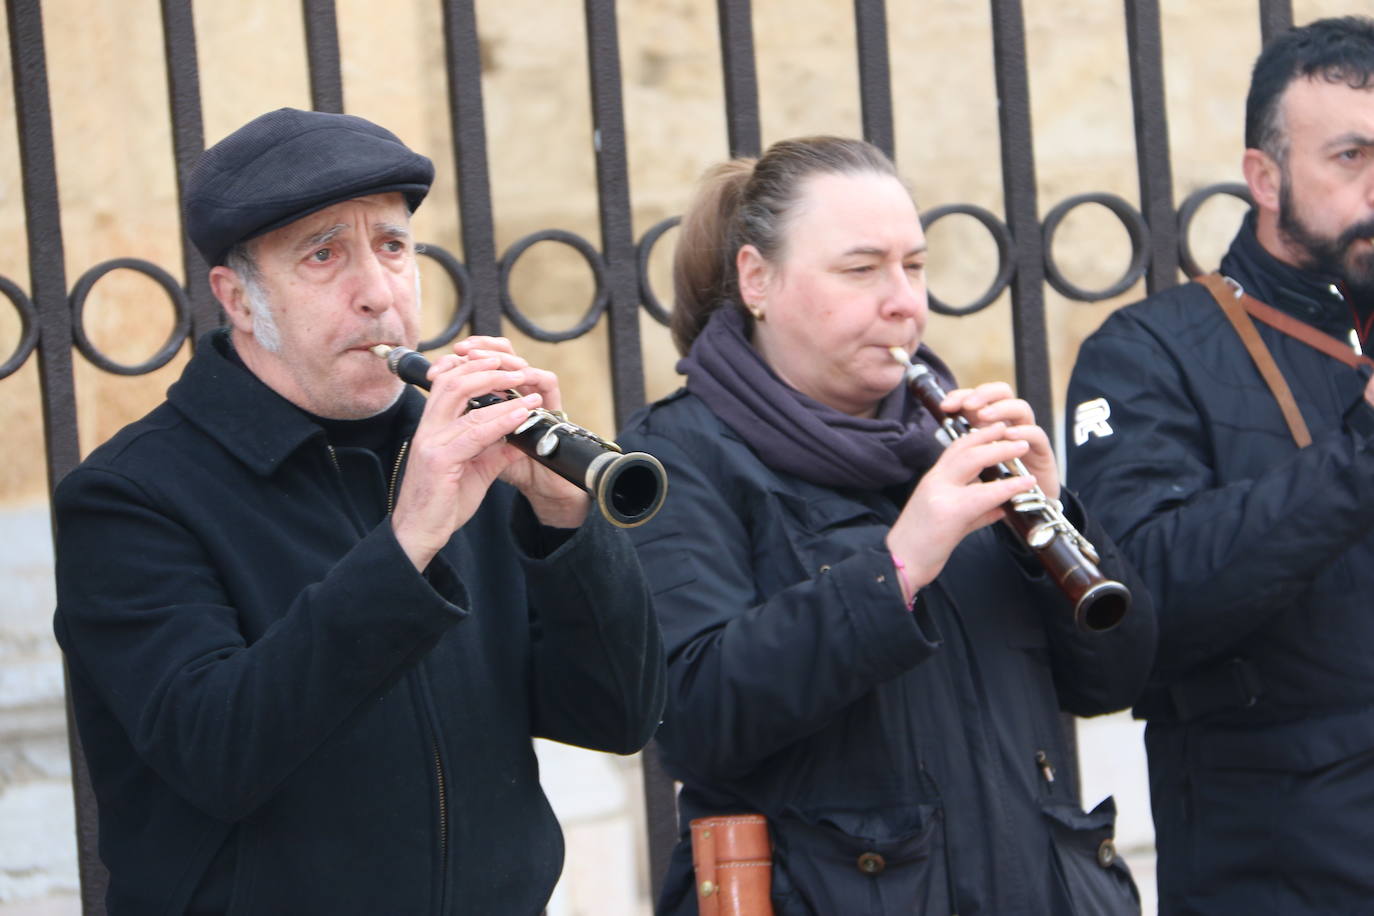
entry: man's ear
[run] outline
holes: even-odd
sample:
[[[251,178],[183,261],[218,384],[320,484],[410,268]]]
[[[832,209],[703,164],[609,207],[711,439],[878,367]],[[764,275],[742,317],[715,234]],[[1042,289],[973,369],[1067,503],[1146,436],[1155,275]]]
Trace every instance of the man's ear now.
[[[1248,148],[1243,154],[1242,170],[1254,204],[1258,209],[1272,213],[1278,213],[1283,178],[1281,166],[1270,156],[1260,149]]]
[[[252,315],[242,280],[236,272],[222,265],[211,268],[209,279],[212,292],[223,308],[231,326],[241,333],[252,332]]]
[[[766,308],[767,296],[772,276],[772,267],[754,245],[745,244],[737,251],[736,264],[740,292],[743,306],[753,312],[758,308]]]

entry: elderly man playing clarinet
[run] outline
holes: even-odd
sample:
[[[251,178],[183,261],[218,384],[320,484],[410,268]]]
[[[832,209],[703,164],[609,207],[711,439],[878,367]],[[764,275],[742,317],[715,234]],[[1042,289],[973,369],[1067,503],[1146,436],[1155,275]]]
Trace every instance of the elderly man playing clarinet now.
[[[660,637],[634,550],[576,488],[503,442],[539,406],[560,406],[557,377],[527,364],[503,338],[468,337],[429,369],[429,398],[401,382],[369,348],[417,346],[420,284],[409,217],[428,191],[434,167],[387,130],[358,117],[284,109],[261,116],[205,151],[184,196],[187,232],[210,266],[210,285],[229,323],[204,337],[164,403],[97,449],[57,488],[57,635],[69,662],[72,700],[100,810],[100,853],[110,872],[109,913],[537,914],[562,869],[562,835],[538,781],[533,735],[620,754],[641,748],[658,723],[665,689]],[[510,388],[520,395],[469,410],[470,399]]]

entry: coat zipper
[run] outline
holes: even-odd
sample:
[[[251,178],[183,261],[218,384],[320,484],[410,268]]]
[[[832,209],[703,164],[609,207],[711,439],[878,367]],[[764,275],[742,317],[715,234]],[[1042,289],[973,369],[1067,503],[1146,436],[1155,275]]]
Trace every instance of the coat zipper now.
[[[410,440],[406,439],[402,443],[395,460],[388,490],[387,503],[387,516],[391,515],[394,508],[396,492],[400,473],[408,448]]]
[[[447,882],[447,836],[448,824],[445,774],[441,758],[439,746],[436,738],[432,745],[438,791],[439,823],[441,882],[441,888],[446,888]]]
[[[1035,762],[1041,773],[1046,785],[1048,791],[1052,792],[1052,788],[1055,781],[1055,773],[1047,754],[1044,750],[1037,750],[1034,756]]]
[[[432,739],[431,746],[437,790],[440,852],[441,901],[446,893],[448,867],[447,853],[448,812],[447,807],[446,778],[437,737],[437,722],[433,726],[436,732]],[[402,443],[395,460],[388,487],[387,500],[387,516],[390,517],[394,509],[399,477],[410,442],[407,438]],[[327,443],[328,454],[337,472],[342,473],[334,447]]]
[[[1339,284],[1333,283],[1328,285],[1328,291],[1338,299],[1341,303],[1346,305],[1352,321],[1352,326],[1349,332],[1349,342],[1355,354],[1360,356],[1364,355],[1361,341],[1363,336],[1367,335],[1370,329],[1368,321],[1363,328],[1364,334],[1361,333],[1361,325],[1357,311],[1344,294]],[[1373,314],[1370,320],[1374,320]]]
[[[447,845],[448,817],[446,787],[446,777],[437,736],[437,723],[434,723],[435,734],[431,745],[437,789],[440,850],[441,901],[446,890],[448,869],[447,858]],[[395,459],[389,483],[387,497],[387,516],[390,517],[394,509],[400,473],[411,441],[407,439],[402,442]]]

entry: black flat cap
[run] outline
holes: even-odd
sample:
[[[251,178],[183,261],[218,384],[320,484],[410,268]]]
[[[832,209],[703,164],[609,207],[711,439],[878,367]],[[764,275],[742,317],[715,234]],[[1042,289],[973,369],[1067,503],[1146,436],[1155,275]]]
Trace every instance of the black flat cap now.
[[[220,265],[232,247],[334,204],[370,194],[400,191],[413,213],[426,195],[435,173],[431,160],[410,150],[392,132],[357,116],[282,108],[254,119],[205,151],[196,162],[189,177],[184,202],[186,228],[191,239],[210,266]]]

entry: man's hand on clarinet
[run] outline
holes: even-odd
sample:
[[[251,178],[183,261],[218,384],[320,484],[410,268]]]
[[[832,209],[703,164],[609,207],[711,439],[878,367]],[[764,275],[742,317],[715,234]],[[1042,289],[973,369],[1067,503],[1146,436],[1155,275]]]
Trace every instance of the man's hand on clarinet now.
[[[500,477],[522,491],[541,523],[549,527],[575,528],[583,524],[590,507],[590,499],[584,491],[514,447],[506,444],[504,448],[510,460]],[[472,336],[456,343],[454,348],[457,358],[497,358],[502,369],[524,372],[525,381],[513,387],[521,394],[537,393],[542,399],[540,406],[553,412],[561,408],[561,393],[557,376],[551,371],[530,366],[527,361],[515,353],[509,340],[503,337]]]

